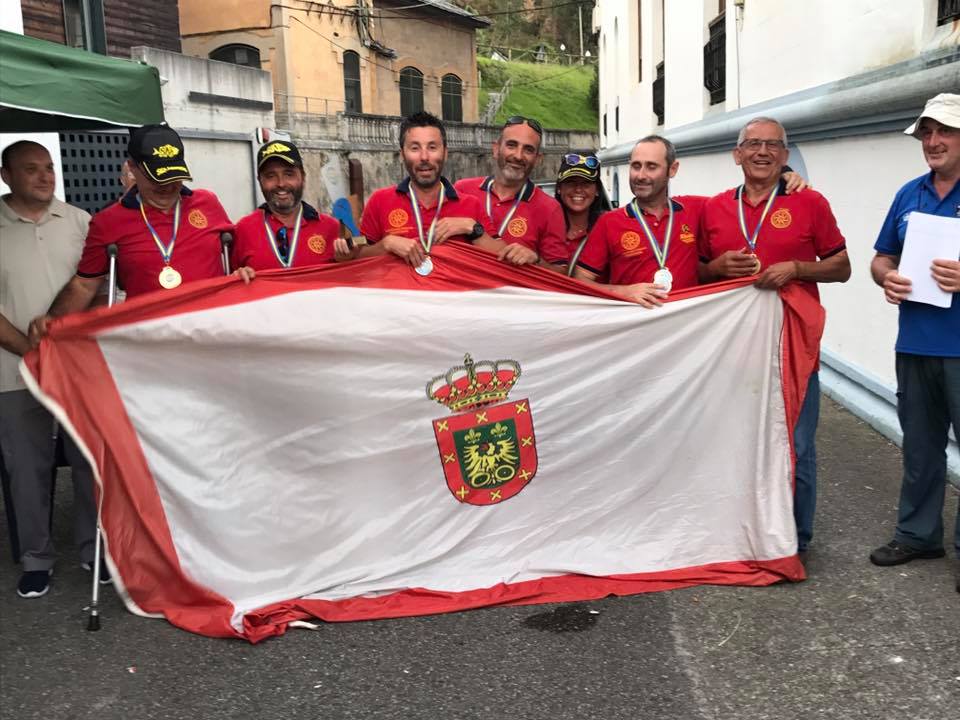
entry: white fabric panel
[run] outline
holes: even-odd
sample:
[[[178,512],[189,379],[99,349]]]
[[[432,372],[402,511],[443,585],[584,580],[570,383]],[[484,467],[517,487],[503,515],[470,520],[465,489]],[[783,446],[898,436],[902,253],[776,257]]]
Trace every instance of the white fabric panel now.
[[[341,287],[288,294],[270,299],[137,323],[98,337],[156,481],[182,567],[188,575],[234,602],[238,613],[301,595],[332,600],[417,587],[458,592],[570,572],[599,575],[660,571],[716,562],[784,557],[796,552],[790,488],[791,462],[779,372],[782,307],[778,294],[747,288],[671,303],[656,311],[597,298],[510,288],[458,294]],[[539,462],[537,475],[519,495],[495,506],[460,505],[447,488],[431,422],[452,413],[424,395],[427,381],[462,361],[468,351],[476,361],[509,358],[520,362],[523,372],[509,399],[530,398]]]

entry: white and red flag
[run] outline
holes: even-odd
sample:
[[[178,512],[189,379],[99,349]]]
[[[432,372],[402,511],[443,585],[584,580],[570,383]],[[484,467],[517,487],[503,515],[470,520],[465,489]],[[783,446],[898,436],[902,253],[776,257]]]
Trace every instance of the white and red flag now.
[[[339,621],[427,614],[485,606],[589,599],[709,583],[755,585],[802,579],[792,513],[792,429],[817,352],[824,311],[805,291],[789,287],[777,294],[736,283],[677,293],[656,311],[619,301],[549,271],[510,268],[474,248],[450,245],[434,249],[434,272],[423,278],[393,256],[315,269],[260,274],[249,287],[234,279],[211,280],[140,298],[115,308],[62,319],[23,365],[30,387],[78,440],[95,466],[102,501],[101,519],[113,574],[127,607],[201,634],[262,640],[310,617]]]

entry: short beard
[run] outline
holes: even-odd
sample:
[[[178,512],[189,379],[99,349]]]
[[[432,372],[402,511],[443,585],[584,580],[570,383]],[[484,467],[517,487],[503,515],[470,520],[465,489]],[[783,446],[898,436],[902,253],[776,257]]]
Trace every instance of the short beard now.
[[[302,201],[303,192],[301,190],[291,193],[293,197],[289,207],[283,207],[277,204],[273,198],[272,195],[267,198],[267,204],[271,211],[276,214],[288,214],[297,208]]]

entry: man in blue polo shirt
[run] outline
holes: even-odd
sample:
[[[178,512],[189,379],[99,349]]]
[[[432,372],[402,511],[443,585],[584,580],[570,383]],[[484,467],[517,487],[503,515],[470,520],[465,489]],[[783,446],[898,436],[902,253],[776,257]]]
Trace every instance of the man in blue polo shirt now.
[[[900,306],[896,364],[898,387],[898,412],[903,433],[903,477],[895,539],[870,553],[871,562],[885,567],[917,560],[944,557],[942,514],[946,487],[948,429],[952,423],[955,434],[960,434],[960,263],[956,258],[934,260],[930,270],[933,279],[943,291],[955,294],[948,309],[908,300],[912,281],[897,272],[911,212],[953,218],[960,233],[960,95],[943,93],[928,102],[918,120],[904,132],[921,140],[923,153],[931,172],[907,183],[898,191],[874,246],[877,253],[871,264],[872,279],[883,288],[887,301]],[[960,511],[953,534],[957,555],[956,589],[960,593]]]

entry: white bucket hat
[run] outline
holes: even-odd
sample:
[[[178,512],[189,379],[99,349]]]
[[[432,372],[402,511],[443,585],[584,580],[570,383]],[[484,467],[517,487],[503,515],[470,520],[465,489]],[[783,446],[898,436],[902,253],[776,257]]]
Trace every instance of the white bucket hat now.
[[[917,128],[923,118],[931,118],[947,126],[960,129],[960,94],[941,93],[928,101],[923,111],[914,122],[903,133],[917,137]]]

